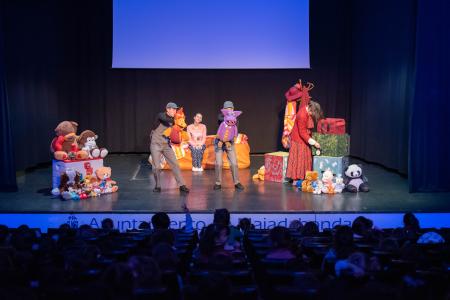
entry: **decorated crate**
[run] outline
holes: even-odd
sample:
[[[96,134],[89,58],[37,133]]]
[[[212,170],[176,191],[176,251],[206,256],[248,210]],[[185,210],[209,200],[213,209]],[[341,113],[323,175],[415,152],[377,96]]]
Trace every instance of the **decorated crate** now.
[[[60,180],[62,173],[64,173],[67,168],[71,168],[77,170],[84,178],[88,174],[93,174],[98,168],[103,167],[103,159],[99,158],[95,159],[78,160],[70,161],[53,160],[52,165],[52,188],[59,188]]]
[[[314,147],[312,149],[313,155],[322,156],[332,156],[336,157],[347,156],[349,155],[350,143],[350,136],[347,134],[340,135],[332,134],[321,134],[314,131],[312,138],[318,142],[321,147],[320,151]]]
[[[266,153],[264,157],[265,161],[264,165],[265,169],[264,179],[265,181],[284,182],[287,168],[288,156],[288,152],[275,152],[271,153]]]
[[[348,166],[349,164],[349,158],[346,156],[339,157],[321,156],[314,156],[313,159],[313,170],[318,172],[321,179],[321,174],[328,169],[329,169],[333,172],[334,176],[340,175],[343,176],[344,172]]]
[[[345,134],[346,132],[346,123],[344,119],[334,118],[326,118],[320,120],[317,125],[317,130],[319,133],[326,134]]]

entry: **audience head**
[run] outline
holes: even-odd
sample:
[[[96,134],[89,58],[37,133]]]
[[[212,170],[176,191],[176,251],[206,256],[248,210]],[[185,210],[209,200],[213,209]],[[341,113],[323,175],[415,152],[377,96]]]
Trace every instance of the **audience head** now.
[[[314,222],[312,221],[308,221],[303,227],[301,231],[303,237],[304,236],[313,236],[319,234],[319,230],[318,225]]]
[[[353,221],[352,226],[353,233],[363,237],[367,237],[371,230],[373,226],[373,222],[369,219],[364,217],[365,216],[359,216]]]
[[[272,246],[272,248],[278,249],[282,248],[283,249],[290,248],[291,244],[291,237],[289,229],[279,226],[277,226],[270,230],[269,236]]]
[[[102,220],[101,225],[102,229],[110,230],[114,229],[114,225],[113,220],[109,218],[106,218]]]
[[[297,220],[292,220],[289,225],[289,229],[292,229],[297,231],[301,231],[302,227],[303,229],[303,223],[302,225],[301,221]]]
[[[228,238],[230,231],[229,227],[219,224],[211,224],[206,227],[200,240],[199,247],[201,254],[206,255],[211,255],[218,247],[222,249],[226,242]]]
[[[71,228],[69,224],[65,223],[64,223],[60,225],[59,228],[61,230],[70,230]]]
[[[166,213],[162,212],[158,212],[152,216],[151,222],[155,230],[164,229],[169,229],[170,223],[170,219],[168,215]]]
[[[252,223],[251,225],[251,220],[248,218],[243,218],[239,220],[239,223],[238,228],[244,233],[246,233],[254,227]]]
[[[404,228],[407,230],[416,231],[416,232],[420,230],[420,226],[419,221],[413,213],[409,212],[404,214],[403,219]]]
[[[222,225],[227,226],[230,224],[230,215],[229,211],[225,208],[221,208],[223,209],[216,209],[214,213],[214,218],[213,223]]]

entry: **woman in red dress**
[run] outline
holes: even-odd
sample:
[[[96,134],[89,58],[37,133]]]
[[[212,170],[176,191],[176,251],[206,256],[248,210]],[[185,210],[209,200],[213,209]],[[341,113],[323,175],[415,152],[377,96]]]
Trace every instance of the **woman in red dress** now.
[[[292,129],[290,140],[290,145],[286,177],[294,180],[293,184],[295,184],[297,180],[303,180],[305,177],[306,171],[312,170],[312,159],[311,146],[315,146],[316,148],[320,148],[320,144],[315,141],[311,136],[311,131],[322,117],[322,112],[320,106],[317,102],[311,101],[308,92],[312,87],[302,86],[301,83],[296,85],[287,93],[292,92],[292,89],[297,88],[300,92],[300,104],[296,116],[294,125]]]

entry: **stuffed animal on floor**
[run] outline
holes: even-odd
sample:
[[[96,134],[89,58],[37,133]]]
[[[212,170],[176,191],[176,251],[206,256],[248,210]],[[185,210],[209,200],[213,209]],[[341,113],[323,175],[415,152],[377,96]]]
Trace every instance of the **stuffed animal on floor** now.
[[[89,157],[88,153],[78,148],[76,141],[76,133],[78,128],[78,124],[73,121],[64,121],[59,123],[55,130],[56,137],[52,140],[50,149],[54,156],[55,160],[62,160],[85,159]]]
[[[341,174],[338,174],[335,180],[335,192],[337,193],[341,193],[343,192],[345,188],[344,179]]]
[[[312,184],[314,191],[313,189],[313,194],[321,194],[323,189],[323,182],[320,180],[318,180],[312,183]]]
[[[313,193],[314,191],[313,182],[315,182],[317,181],[319,176],[317,171],[306,171],[305,179],[302,182],[302,192],[306,192]]]
[[[333,181],[334,177],[334,176],[331,170],[329,169],[328,169],[323,173],[322,178],[322,184],[323,182],[322,192],[328,194],[335,194],[335,186]]]
[[[177,111],[174,117],[174,124],[173,126],[166,129],[163,133],[163,135],[170,139],[171,144],[180,144],[189,140],[189,136],[185,129],[187,125],[185,121],[185,116],[184,111],[182,107],[180,107]]]
[[[64,200],[76,200],[80,199],[79,194],[81,192],[82,186],[81,182],[82,180],[82,176],[79,172],[72,168],[67,168],[61,177],[59,188],[59,194]],[[58,194],[55,189],[52,191],[54,195]]]
[[[362,166],[356,164],[352,164],[346,169],[345,174],[344,182],[346,186],[346,190],[353,193],[360,192],[367,192],[369,191],[369,187],[367,178],[363,175]]]
[[[257,180],[264,181],[265,170],[265,166],[263,166],[259,168],[256,174],[254,174],[252,178],[253,180]]]
[[[85,151],[89,154],[89,158],[103,158],[107,156],[108,152],[109,151],[105,148],[99,148],[97,145],[96,140],[98,139],[98,135],[96,135],[93,131],[89,130],[85,130],[79,135],[77,139],[77,143],[79,148]]]
[[[224,116],[224,120],[220,125],[217,134],[217,140],[218,138],[217,146],[220,150],[225,143],[226,148],[229,149],[231,148],[231,144],[234,140],[234,138],[238,136],[238,131],[236,123],[237,123],[237,117],[243,113],[240,111],[235,111],[228,109],[222,109],[221,111]]]
[[[97,179],[97,185],[101,192],[99,193],[112,193],[117,192],[118,189],[117,182],[111,179],[111,168],[109,167],[99,167],[95,172]]]

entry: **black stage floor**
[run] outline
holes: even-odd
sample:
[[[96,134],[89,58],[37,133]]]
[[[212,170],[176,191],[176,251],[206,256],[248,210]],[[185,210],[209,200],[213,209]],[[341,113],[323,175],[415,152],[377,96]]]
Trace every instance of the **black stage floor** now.
[[[119,185],[119,193],[77,201],[62,201],[49,195],[51,183],[51,165],[18,174],[19,191],[15,193],[0,193],[0,213],[20,213],[43,212],[55,213],[84,212],[104,212],[125,213],[166,211],[167,212],[180,212],[182,203],[186,203],[192,212],[209,212],[215,209],[224,207],[233,212],[249,213],[330,212],[403,212],[407,211],[420,212],[450,212],[450,193],[418,194],[408,194],[408,181],[396,173],[390,172],[376,165],[363,164],[372,190],[368,193],[352,194],[348,193],[333,195],[316,195],[300,192],[291,186],[278,183],[253,181],[251,176],[263,163],[263,156],[252,156],[252,164],[250,169],[240,170],[240,178],[246,189],[240,192],[234,190],[229,170],[224,171],[223,191],[213,191],[214,177],[214,170],[207,170],[201,173],[193,173],[189,171],[183,171],[183,175],[192,191],[186,196],[180,195],[170,171],[163,171],[163,190],[161,194],[152,193],[153,179],[150,166],[146,163],[147,154],[117,154],[106,157],[104,164],[113,168],[113,178]]]

